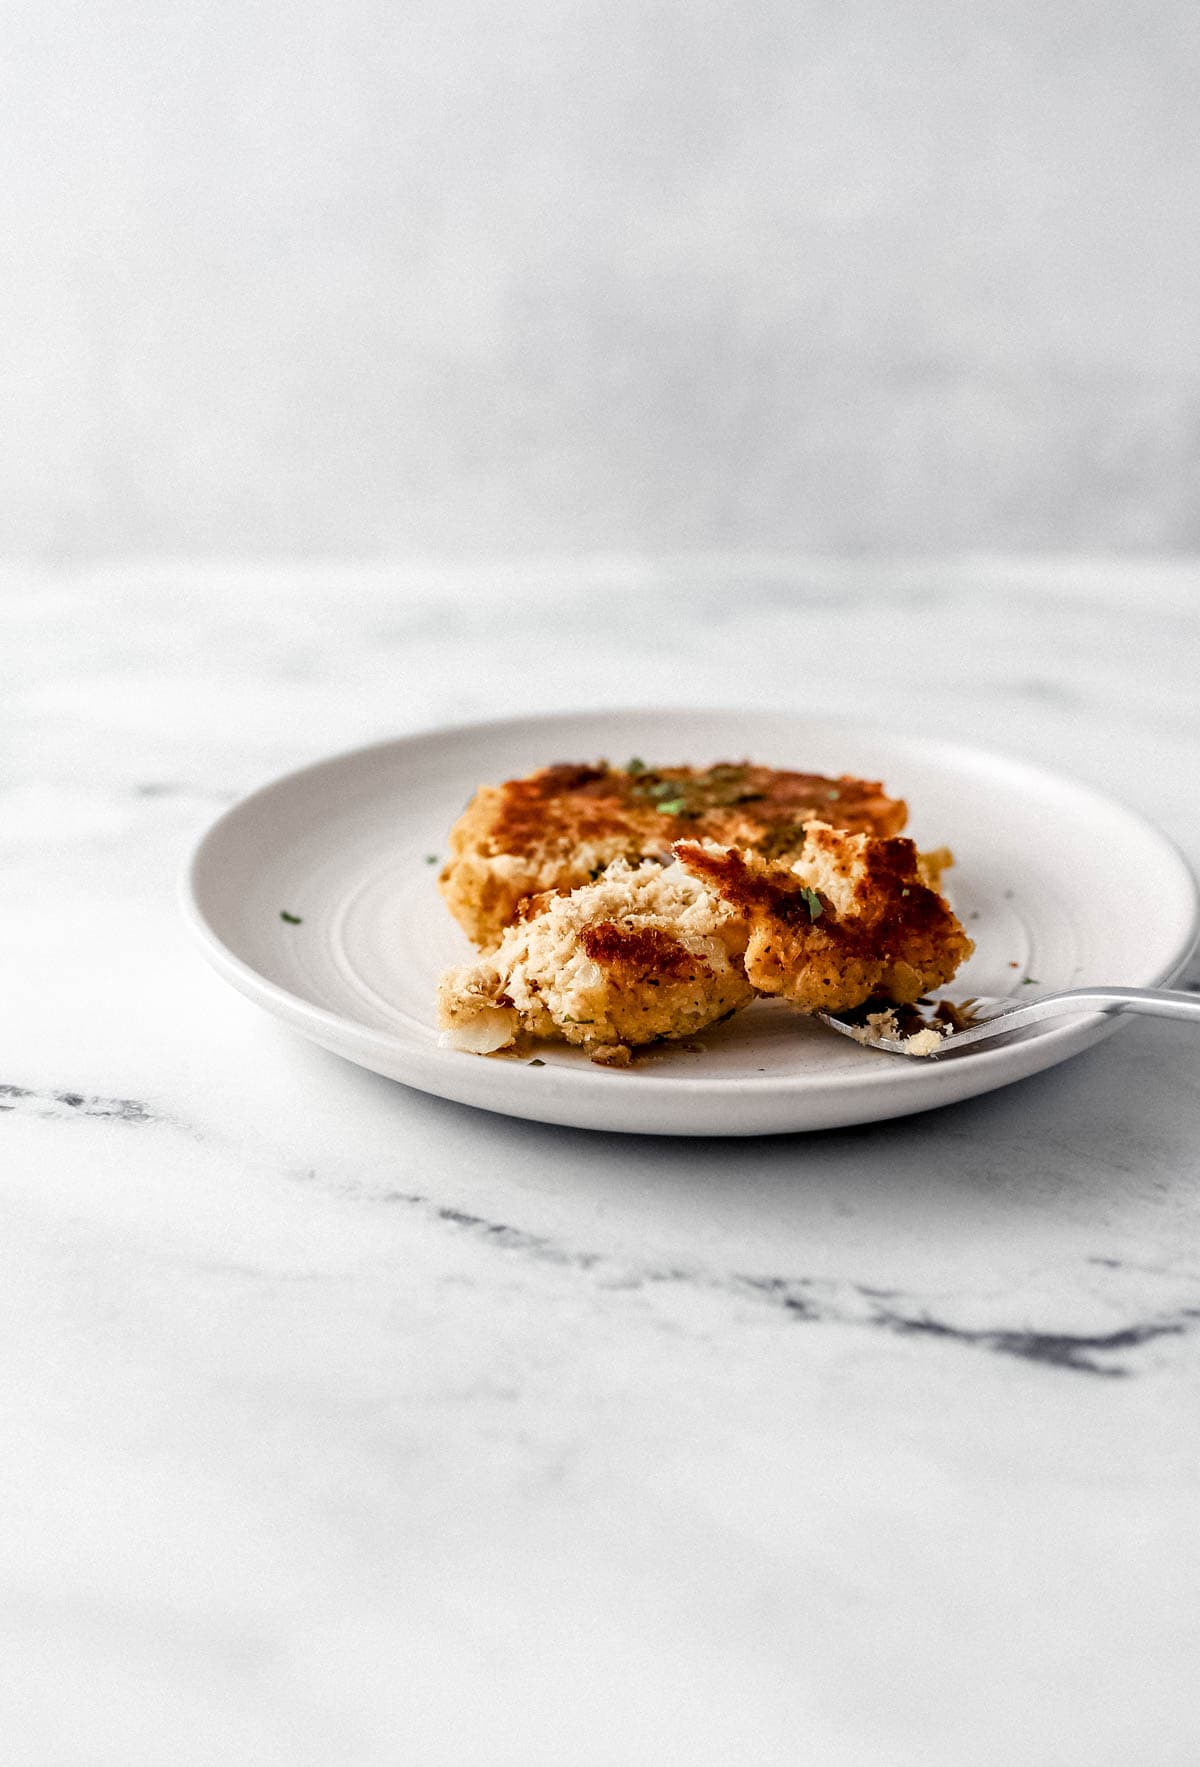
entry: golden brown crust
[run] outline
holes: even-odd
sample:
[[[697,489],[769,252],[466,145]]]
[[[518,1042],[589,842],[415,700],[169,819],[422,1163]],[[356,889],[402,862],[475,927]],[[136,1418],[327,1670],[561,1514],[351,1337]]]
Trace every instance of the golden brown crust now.
[[[875,840],[811,823],[804,853],[791,867],[772,864],[751,853],[680,841],[673,850],[690,874],[704,879],[745,921],[750,931],[744,959],[747,979],[758,992],[781,995],[804,1010],[843,1010],[877,996],[903,1004],[948,981],[974,947],[944,898],[923,880],[921,859],[913,842],[901,836]]]
[[[489,948],[518,916],[523,898],[580,887],[618,857],[631,862],[662,855],[679,834],[786,860],[800,850],[805,823],[817,818],[841,829],[880,836],[895,835],[906,821],[906,805],[886,794],[878,782],[766,768],[746,763],[720,763],[708,768],[558,764],[496,787],[482,787],[450,834],[450,857],[439,881],[449,908],[478,946]]]
[[[610,920],[584,926],[579,933],[579,942],[586,955],[616,979],[623,977],[633,983],[645,981],[701,980],[712,976],[711,967],[677,940],[655,926],[623,926]]]

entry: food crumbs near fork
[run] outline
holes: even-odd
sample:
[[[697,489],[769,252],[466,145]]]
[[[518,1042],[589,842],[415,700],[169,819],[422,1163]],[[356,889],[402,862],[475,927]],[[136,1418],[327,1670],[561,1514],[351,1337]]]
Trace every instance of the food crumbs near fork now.
[[[919,1031],[908,1035],[904,1035],[893,1007],[889,1007],[878,1012],[869,1014],[864,1024],[850,1029],[849,1034],[853,1040],[866,1046],[877,1046],[885,1042],[899,1043],[904,1053],[911,1056],[931,1056],[937,1054],[945,1037],[951,1033],[951,1025],[944,1023],[930,1025]]]

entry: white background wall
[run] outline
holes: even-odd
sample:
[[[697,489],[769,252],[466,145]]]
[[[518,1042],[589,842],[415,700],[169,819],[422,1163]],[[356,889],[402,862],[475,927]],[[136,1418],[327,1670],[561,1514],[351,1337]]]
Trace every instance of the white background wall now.
[[[54,556],[124,552],[477,554],[749,547],[922,552],[958,548],[1181,550],[1200,547],[1200,11],[1191,0],[753,0],[325,0],[108,0],[16,0],[5,7],[0,79],[0,377],[0,550]]]

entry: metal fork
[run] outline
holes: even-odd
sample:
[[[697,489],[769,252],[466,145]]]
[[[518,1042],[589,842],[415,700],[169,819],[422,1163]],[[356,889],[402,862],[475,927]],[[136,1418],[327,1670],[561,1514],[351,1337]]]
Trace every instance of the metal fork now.
[[[814,1015],[833,1030],[883,1052],[922,1059],[958,1053],[1054,1017],[1100,1011],[1112,1014],[1126,1011],[1156,1016],[1190,1019],[1200,1025],[1200,998],[1191,992],[1115,987],[1084,987],[1049,994],[1021,1003],[1008,998],[976,997],[958,1002],[926,998],[911,1006],[892,1008],[899,1035],[880,1034],[866,1023],[868,1015],[887,1011],[886,1003],[875,1002],[840,1014],[819,1011]],[[933,1047],[910,1047],[915,1036],[930,1029],[943,1033]]]

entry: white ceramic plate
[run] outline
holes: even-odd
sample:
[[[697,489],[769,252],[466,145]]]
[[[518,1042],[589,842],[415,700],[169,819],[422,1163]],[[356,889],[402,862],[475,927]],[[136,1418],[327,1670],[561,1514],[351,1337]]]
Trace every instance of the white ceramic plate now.
[[[356,1063],[434,1094],[505,1114],[572,1126],[642,1133],[746,1135],[850,1125],[912,1113],[993,1089],[1062,1061],[1110,1033],[1115,1021],[1096,1015],[1066,1020],[954,1060],[918,1062],[863,1049],[775,1003],[760,1002],[703,1037],[703,1052],[667,1048],[627,1070],[598,1068],[579,1052],[547,1044],[534,1068],[526,1057],[475,1057],[439,1047],[433,997],[440,970],[472,954],[441,901],[435,880],[448,829],[479,784],[523,774],[552,761],[643,756],[661,764],[750,759],[781,767],[878,778],[910,804],[910,831],[921,846],[950,845],[957,856],[948,891],[978,948],[947,993],[1023,995],[1089,983],[1159,986],[1177,974],[1197,937],[1197,888],[1181,856],[1158,831],[1122,805],[1045,771],[999,756],[862,727],[774,714],[659,710],[550,716],[439,730],[340,755],[284,777],[229,809],[202,838],[184,878],[185,912],[209,959],[232,985],[304,1035]],[[1140,907],[1130,913],[1130,879]]]

